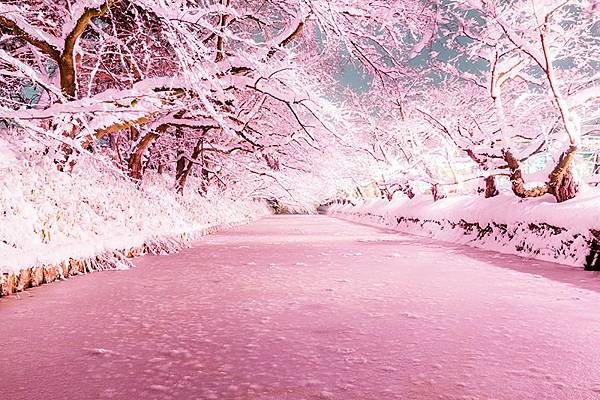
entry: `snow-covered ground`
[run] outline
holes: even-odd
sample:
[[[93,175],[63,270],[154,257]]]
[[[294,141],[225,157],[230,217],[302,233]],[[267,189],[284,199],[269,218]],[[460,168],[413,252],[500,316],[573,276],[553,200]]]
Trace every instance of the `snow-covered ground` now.
[[[403,399],[590,400],[600,398],[600,312],[600,282],[597,275],[578,269],[434,241],[321,216],[271,217],[199,240],[196,246],[175,255],[145,257],[136,261],[138,268],[92,275],[35,289],[0,300],[0,337],[4,338],[0,359],[0,373],[4,386],[1,392],[10,399],[215,399],[298,400],[303,399],[376,400]]]
[[[215,226],[224,226],[250,220],[270,213],[264,204],[241,198],[233,199],[222,193],[213,192],[206,198],[191,190],[184,197],[174,193],[172,177],[148,173],[140,188],[121,171],[107,164],[101,159],[83,158],[71,174],[59,172],[50,156],[41,154],[43,147],[25,139],[19,146],[0,139],[0,280],[3,273],[16,273],[25,268],[53,265],[71,259],[85,259],[117,250],[121,251],[139,247],[148,242],[158,243],[159,248],[161,241],[180,243]],[[190,177],[191,186],[196,187],[195,177]]]
[[[505,253],[523,255],[532,258],[583,267],[590,252],[593,240],[600,240],[600,215],[597,211],[600,206],[600,189],[585,187],[577,198],[558,204],[550,195],[531,199],[522,199],[507,193],[488,199],[476,195],[451,197],[434,202],[430,196],[421,196],[414,199],[401,198],[390,201],[380,199],[359,201],[354,204],[335,204],[328,209],[329,214],[359,222],[373,224],[405,232]]]

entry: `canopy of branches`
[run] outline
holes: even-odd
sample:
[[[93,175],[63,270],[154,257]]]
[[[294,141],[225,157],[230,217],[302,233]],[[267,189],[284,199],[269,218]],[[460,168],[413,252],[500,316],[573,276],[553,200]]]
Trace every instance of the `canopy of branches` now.
[[[436,199],[450,193],[483,191],[487,197],[508,189],[522,198],[550,194],[559,202],[573,198],[600,168],[600,60],[600,4],[593,0],[465,0],[371,1],[337,0],[0,0],[0,135],[7,140],[35,139],[63,173],[71,173],[85,156],[103,160],[137,182],[152,173],[173,175],[175,192],[234,190],[247,196],[301,204],[318,203],[337,196],[431,193]],[[359,88],[349,76],[363,76],[367,84]],[[196,177],[194,187],[185,184],[190,176]]]

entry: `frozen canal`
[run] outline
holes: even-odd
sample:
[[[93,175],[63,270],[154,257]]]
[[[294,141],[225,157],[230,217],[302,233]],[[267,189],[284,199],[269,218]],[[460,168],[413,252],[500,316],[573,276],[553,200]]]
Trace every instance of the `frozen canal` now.
[[[172,256],[148,256],[137,260],[135,269],[92,274],[37,288],[0,301],[0,399],[249,399],[272,400],[329,399],[352,400],[422,399],[600,399],[600,277],[567,267],[440,243],[319,216],[269,217],[256,223],[204,238],[193,248]]]

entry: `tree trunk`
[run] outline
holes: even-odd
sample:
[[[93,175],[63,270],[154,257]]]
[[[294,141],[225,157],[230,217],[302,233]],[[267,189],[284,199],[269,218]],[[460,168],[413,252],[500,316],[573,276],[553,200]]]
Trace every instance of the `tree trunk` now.
[[[407,183],[406,186],[400,186],[400,190],[410,199],[413,199],[415,196],[415,194],[411,185],[409,184],[411,183]]]
[[[190,160],[186,160],[183,156],[183,152],[179,153],[179,158],[177,162],[176,183],[176,193],[183,195],[184,190],[187,179],[193,167],[194,163],[198,158],[201,154],[203,149],[203,143],[204,139],[200,138],[197,142],[195,146]],[[204,161],[202,158],[203,174],[204,172]]]
[[[358,195],[361,199],[364,199],[365,197],[362,191],[359,186],[356,186],[355,190]]]
[[[579,185],[573,175],[572,169],[573,161],[577,152],[577,146],[571,146],[568,150],[561,155],[556,167],[549,176],[548,191],[555,196],[557,202],[562,202],[576,197],[579,190]]]
[[[573,175],[571,166],[562,174],[562,178],[556,185],[552,187],[552,193],[556,199],[559,203],[576,197],[578,193],[579,189],[579,185]]]
[[[175,173],[176,186],[175,184],[176,193],[183,195],[185,184],[187,179],[187,175],[185,173],[186,168],[187,164],[187,160],[185,159],[183,151],[179,150],[177,154],[178,157],[176,165],[176,175]]]
[[[432,185],[431,189],[434,202],[436,202],[446,197],[443,193],[441,193],[439,189],[439,185],[437,183]]]
[[[514,156],[510,150],[506,150],[504,153],[504,159],[506,162],[510,171],[510,176],[511,186],[514,194],[520,198],[537,197],[544,195],[548,192],[548,185],[539,186],[529,189],[526,188],[519,162]]]
[[[138,140],[140,135],[139,129],[135,126],[131,126],[129,129],[129,132],[130,140],[134,142]]]
[[[530,189],[526,189],[524,180],[520,168],[519,161],[514,157],[510,151],[504,151],[504,158],[509,168],[513,192],[518,196],[523,198],[532,197],[538,197],[548,193],[553,195],[557,202],[563,202],[577,196],[579,186],[572,173],[572,164],[577,152],[577,146],[572,146],[561,155],[556,166],[549,176],[549,180],[547,184]]]
[[[149,167],[154,155],[155,155],[155,147],[153,146],[149,146],[148,151],[148,155],[146,159],[146,161],[143,165],[142,174],[144,175]]]
[[[495,176],[491,175],[485,178],[485,198],[491,198],[496,196],[500,193],[499,192],[497,188]]]
[[[117,162],[118,160],[119,165],[123,165],[124,164],[123,159],[121,154],[121,150],[119,146],[118,140],[118,136],[112,134],[110,135],[109,136],[109,140],[110,148],[112,149],[116,156]]]
[[[142,159],[145,152],[155,139],[156,139],[160,136],[156,133],[151,132],[145,135],[138,143],[129,158],[128,164],[129,170],[129,176],[136,180],[141,181],[143,176],[143,172]]]
[[[202,156],[202,172],[201,170],[202,178],[200,190],[200,194],[203,196],[207,195],[209,183],[210,182],[209,171],[206,167],[206,162],[204,158],[204,156]]]
[[[76,72],[73,51],[71,48],[70,51],[65,51],[61,56],[59,60],[59,64],[60,82],[62,92],[64,96],[71,100],[75,99],[77,94],[77,89]]]
[[[393,196],[392,192],[389,190],[388,186],[384,183],[382,186],[378,185],[379,194],[383,200],[384,199],[391,200]]]

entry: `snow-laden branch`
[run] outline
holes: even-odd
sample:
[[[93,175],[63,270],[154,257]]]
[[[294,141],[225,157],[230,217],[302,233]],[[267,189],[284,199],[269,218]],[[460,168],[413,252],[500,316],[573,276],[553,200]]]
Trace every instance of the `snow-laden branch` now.
[[[26,20],[24,11],[13,5],[0,4],[0,26],[13,35],[27,42],[40,50],[50,58],[58,62],[59,58],[64,46],[64,42],[55,37],[32,25]]]

